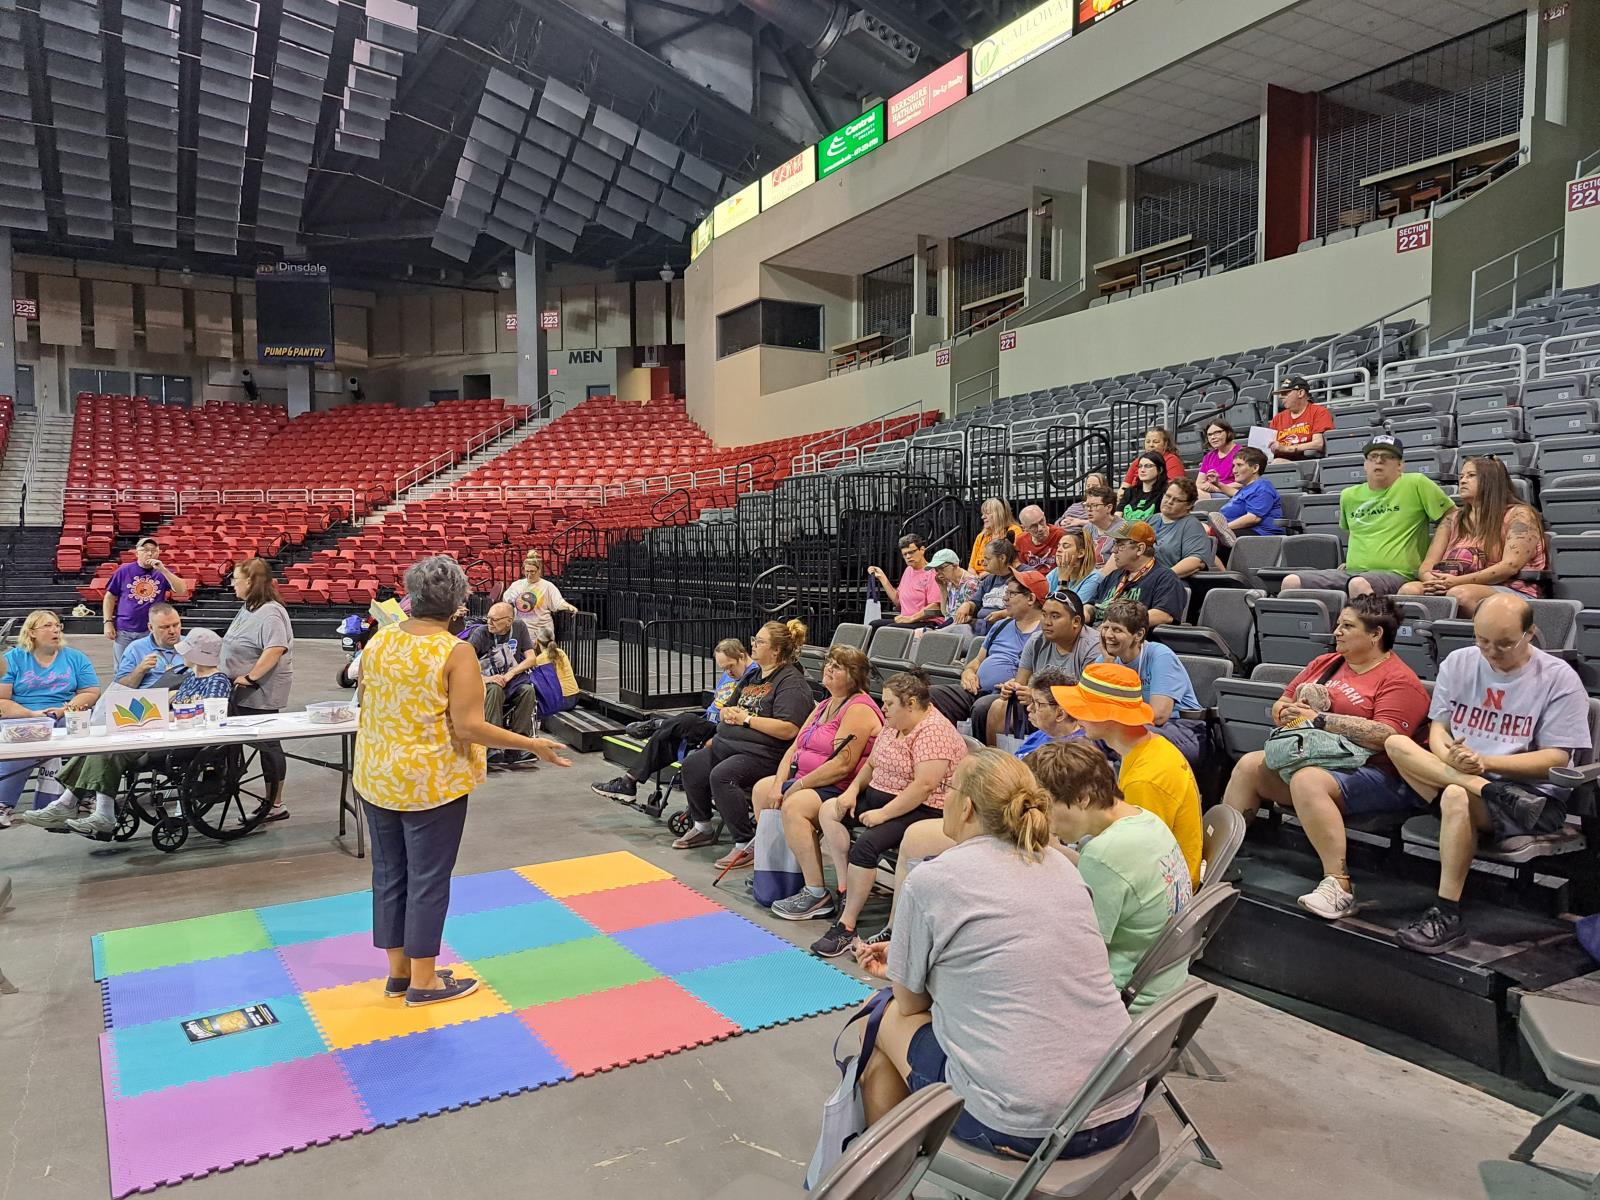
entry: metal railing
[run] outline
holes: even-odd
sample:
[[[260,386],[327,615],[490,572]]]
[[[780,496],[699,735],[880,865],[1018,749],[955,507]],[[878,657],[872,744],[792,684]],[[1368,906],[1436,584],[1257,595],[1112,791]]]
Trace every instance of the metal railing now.
[[[1545,339],[1539,347],[1538,378],[1573,375],[1592,375],[1600,373],[1600,329],[1591,331],[1560,335]]]
[[[1519,343],[1508,344],[1432,355],[1383,364],[1379,378],[1379,403],[1384,404],[1400,402],[1407,396],[1452,391],[1464,386],[1523,382],[1527,377],[1527,347]]]
[[[470,437],[463,451],[459,454],[454,450],[447,451],[395,477],[393,494],[397,499],[405,492],[451,469],[496,441],[535,420],[535,409],[523,409],[522,415],[511,415]]]
[[[1248,244],[1253,248],[1249,261],[1253,263],[1255,259],[1254,247],[1259,230],[1252,229],[1209,255],[1204,264],[1208,272],[1214,264],[1221,262],[1223,271],[1241,264],[1230,260],[1239,247]]]
[[[901,425],[914,414],[919,428],[924,414],[929,411],[922,400],[918,399],[851,427],[828,434],[804,444],[791,460],[791,475],[810,474],[859,461],[861,451],[889,439],[891,427]]]
[[[749,638],[751,619],[742,615],[701,618],[643,620],[627,618],[617,621],[620,702],[644,709],[679,707],[697,703],[705,693],[714,689],[718,673],[711,654],[718,642],[728,637]]]
[[[1579,159],[1575,166],[1574,180],[1587,178],[1589,174],[1600,170],[1600,148],[1597,148],[1593,153],[1584,158]]]
[[[1017,313],[1025,307],[1025,297],[1018,297],[993,312],[961,329],[950,340],[952,344],[983,331],[1005,321],[1009,317]]]
[[[1050,318],[1050,314],[1083,294],[1086,287],[1086,280],[1081,276],[1040,303],[1026,305],[1018,311],[1002,320],[1000,328],[1004,332]]]
[[[1479,173],[1458,183],[1449,191],[1431,202],[1429,206],[1430,219],[1442,214],[1438,211],[1443,204],[1455,202],[1459,194],[1473,191],[1494,181],[1495,175],[1508,163],[1521,160],[1528,152],[1527,148],[1520,145],[1517,148]]]
[[[1413,322],[1410,328],[1399,330],[1386,338],[1384,332],[1395,317],[1429,303],[1430,297],[1424,296],[1388,311],[1380,317],[1328,338],[1289,357],[1274,365],[1273,393],[1276,394],[1286,374],[1304,374],[1304,370],[1291,370],[1301,364],[1316,363],[1330,373],[1336,370],[1333,358],[1339,344],[1366,334],[1370,330],[1376,330],[1378,345],[1370,352],[1379,356],[1380,367],[1384,365],[1385,351],[1415,337],[1422,329],[1419,322]]]
[[[848,352],[831,357],[827,373],[830,377],[906,358],[910,354],[911,334],[907,335],[867,352]]]
[[[954,386],[954,413],[959,415],[995,401],[998,397],[999,383],[999,371],[997,367],[957,380]],[[979,387],[968,386],[979,382]]]
[[[1469,315],[1466,330],[1469,334],[1479,330],[1479,319],[1515,311],[1519,302],[1519,284],[1523,300],[1559,290],[1561,277],[1563,228],[1557,228],[1475,268],[1472,273],[1469,294]],[[1524,277],[1548,270],[1548,281],[1533,292],[1523,283]],[[1485,274],[1508,263],[1509,278],[1484,286]],[[1488,297],[1507,290],[1510,295],[1503,309],[1496,304],[1489,312]],[[1525,263],[1525,257],[1532,257],[1545,242],[1551,243],[1548,254],[1529,263]]]

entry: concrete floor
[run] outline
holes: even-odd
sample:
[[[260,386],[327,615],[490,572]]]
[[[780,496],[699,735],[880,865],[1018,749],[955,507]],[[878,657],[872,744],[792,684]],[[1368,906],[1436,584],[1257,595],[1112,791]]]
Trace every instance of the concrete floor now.
[[[244,1200],[337,1194],[350,1200],[467,1194],[691,1200],[751,1171],[796,1180],[814,1142],[819,1104],[837,1080],[828,1052],[843,1015],[832,1014],[184,1184],[181,1194],[200,1200]],[[91,977],[89,936],[99,931],[333,894],[367,885],[366,867],[337,846],[333,774],[297,764],[291,773],[292,820],[228,847],[197,838],[172,856],[156,852],[145,837],[117,849],[91,853],[80,840],[17,827],[0,833],[0,870],[16,881],[15,905],[0,923],[0,963],[22,991],[0,999],[0,1200],[103,1200],[109,1185],[96,1036],[101,1028],[99,992]],[[1490,1197],[1494,1200],[1580,1200],[1582,1186],[1560,1175],[1503,1160],[1534,1118],[1495,1098],[1227,991],[1202,1036],[1230,1082],[1175,1082],[1227,1166],[1219,1172],[1185,1160],[1151,1193],[1167,1200],[1319,1200],[1333,1192],[1395,1200]],[[586,791],[610,766],[593,755],[572,768],[495,776],[473,799],[459,870],[474,872],[625,848],[678,873],[692,887],[709,890],[716,851],[673,852],[663,826]],[[302,642],[297,650],[297,702],[329,696],[340,652],[332,642]],[[1600,1142],[1564,1128],[1547,1142],[1542,1158],[1564,1167],[1600,1171]],[[784,937],[808,943],[822,927],[776,921],[744,899],[741,890],[708,894]],[[78,638],[102,670],[109,659],[104,642]]]

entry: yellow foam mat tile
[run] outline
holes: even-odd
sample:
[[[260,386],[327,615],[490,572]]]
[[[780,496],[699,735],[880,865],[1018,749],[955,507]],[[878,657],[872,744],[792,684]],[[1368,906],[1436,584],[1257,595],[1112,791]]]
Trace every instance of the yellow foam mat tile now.
[[[628,852],[621,851],[517,868],[519,874],[554,898],[561,898],[670,879],[670,873]]]
[[[485,1017],[508,1013],[513,1010],[490,988],[482,982],[476,992],[457,1000],[418,1007],[408,1007],[402,999],[387,999],[383,994],[384,978],[306,993],[303,1001],[332,1051],[450,1026]],[[473,974],[469,965],[462,964],[455,968],[458,974]]]

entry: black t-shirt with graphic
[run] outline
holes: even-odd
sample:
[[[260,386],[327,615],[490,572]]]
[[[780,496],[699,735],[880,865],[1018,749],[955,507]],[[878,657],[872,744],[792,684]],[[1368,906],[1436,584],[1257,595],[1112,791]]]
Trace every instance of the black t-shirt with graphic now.
[[[724,714],[731,707],[744,707],[753,717],[769,717],[801,726],[815,705],[810,686],[803,671],[792,663],[777,668],[764,677],[754,665],[740,682],[724,707]],[[771,760],[775,765],[793,740],[776,738],[746,726],[733,726],[724,721],[714,736],[717,744],[727,749]]]

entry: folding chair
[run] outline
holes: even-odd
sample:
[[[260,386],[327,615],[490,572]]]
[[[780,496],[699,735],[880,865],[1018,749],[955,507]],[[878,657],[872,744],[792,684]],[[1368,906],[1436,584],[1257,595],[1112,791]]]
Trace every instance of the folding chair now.
[[[1600,1098],[1600,1023],[1595,1020],[1596,1009],[1592,1005],[1533,994],[1522,999],[1518,1027],[1546,1076],[1565,1091],[1509,1156],[1514,1161],[1531,1163],[1536,1150],[1559,1124],[1564,1113],[1587,1096]],[[1594,1176],[1585,1193],[1586,1200],[1600,1200],[1600,1175]]]

